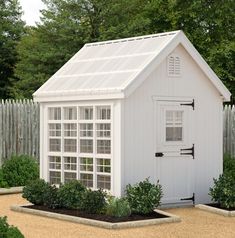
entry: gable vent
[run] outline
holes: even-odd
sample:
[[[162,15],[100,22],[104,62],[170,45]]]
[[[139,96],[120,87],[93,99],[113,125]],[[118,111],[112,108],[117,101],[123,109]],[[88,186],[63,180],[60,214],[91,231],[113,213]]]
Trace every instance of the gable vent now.
[[[170,55],[168,58],[168,76],[180,76],[181,74],[181,63],[180,58],[181,57],[177,56]]]

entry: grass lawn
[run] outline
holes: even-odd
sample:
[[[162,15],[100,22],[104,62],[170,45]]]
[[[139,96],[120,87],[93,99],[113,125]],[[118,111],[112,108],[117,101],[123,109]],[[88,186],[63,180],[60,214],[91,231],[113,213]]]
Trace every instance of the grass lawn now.
[[[181,208],[166,210],[171,213],[180,216],[183,221],[179,223],[165,224],[145,227],[141,228],[135,228],[120,230],[109,230],[67,222],[36,216],[10,211],[10,205],[25,204],[28,202],[22,198],[20,194],[14,195],[0,195],[0,216],[7,215],[9,223],[18,227],[25,236],[25,238],[42,238],[46,237],[55,238],[75,238],[79,237],[88,238],[108,238],[112,237],[129,238],[193,238],[235,238],[235,217],[225,217],[210,213],[194,208]]]

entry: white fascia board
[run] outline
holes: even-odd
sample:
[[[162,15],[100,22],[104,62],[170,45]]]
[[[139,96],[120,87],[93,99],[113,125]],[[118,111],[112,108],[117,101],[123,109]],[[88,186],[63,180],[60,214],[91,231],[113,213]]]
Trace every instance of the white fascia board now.
[[[180,38],[180,41],[183,46],[188,52],[194,60],[202,70],[211,82],[219,92],[223,98],[223,101],[230,101],[231,92],[230,94],[230,92],[207,63],[193,45],[188,39],[183,32],[179,32],[181,33],[177,36]]]
[[[53,94],[55,95],[34,96],[34,101],[37,102],[49,102],[74,101],[94,100],[99,100],[116,99],[120,99],[124,98],[124,93],[122,92],[118,93],[96,94],[86,94],[78,95],[80,94],[74,95],[67,95]]]

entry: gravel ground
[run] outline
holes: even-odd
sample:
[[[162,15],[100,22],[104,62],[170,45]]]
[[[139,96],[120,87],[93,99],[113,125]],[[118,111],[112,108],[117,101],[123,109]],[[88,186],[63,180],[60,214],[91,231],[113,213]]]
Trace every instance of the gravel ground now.
[[[169,238],[235,238],[235,217],[225,217],[209,213],[193,208],[179,208],[166,210],[169,212],[180,216],[182,220],[180,223],[164,224],[139,228],[135,228],[120,230],[109,230],[88,226],[73,223],[65,222],[53,219],[36,216],[10,211],[10,205],[24,204],[28,203],[22,198],[20,194],[15,195],[4,195],[0,196],[0,216],[7,215],[9,223],[18,227],[25,236],[25,238],[81,238],[94,238],[92,237],[100,238],[112,237],[133,238]]]

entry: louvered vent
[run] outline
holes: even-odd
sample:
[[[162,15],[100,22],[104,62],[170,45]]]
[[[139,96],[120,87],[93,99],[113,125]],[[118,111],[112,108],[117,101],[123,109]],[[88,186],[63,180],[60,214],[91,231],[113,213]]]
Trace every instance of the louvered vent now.
[[[180,76],[181,72],[181,66],[180,57],[176,56],[172,56],[172,55],[168,57],[168,75],[171,76]]]

